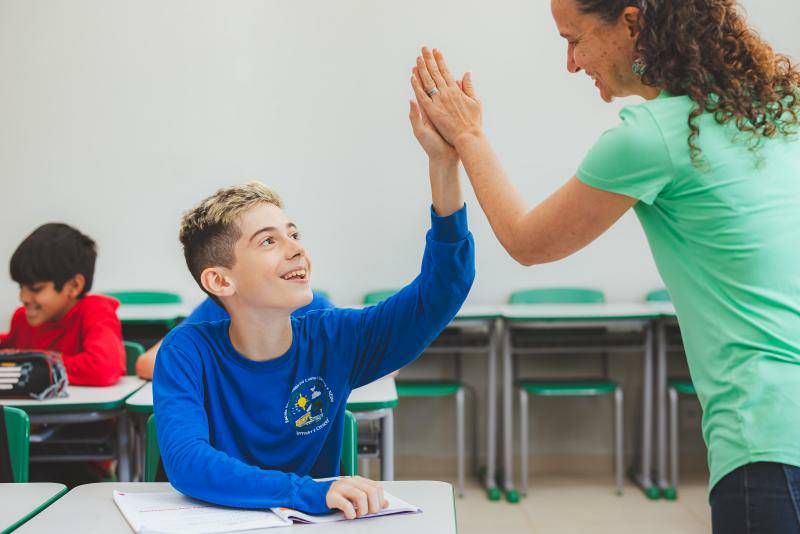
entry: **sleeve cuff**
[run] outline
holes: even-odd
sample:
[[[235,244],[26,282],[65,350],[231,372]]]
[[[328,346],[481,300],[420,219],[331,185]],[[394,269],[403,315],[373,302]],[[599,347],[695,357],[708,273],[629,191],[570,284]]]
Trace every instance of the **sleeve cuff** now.
[[[309,477],[304,477],[296,492],[292,506],[294,508],[309,513],[318,514],[331,512],[326,503],[327,493],[334,480],[318,482]]]
[[[466,208],[466,204],[460,209],[450,215],[445,217],[439,216],[434,211],[433,206],[431,206],[431,236],[435,241],[454,243],[462,240],[466,238],[469,232],[467,224]]]

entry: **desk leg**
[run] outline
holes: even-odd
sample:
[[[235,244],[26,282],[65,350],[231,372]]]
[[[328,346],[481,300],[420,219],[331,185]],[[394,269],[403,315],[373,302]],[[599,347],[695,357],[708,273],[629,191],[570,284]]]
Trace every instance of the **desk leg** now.
[[[497,486],[496,464],[497,450],[497,366],[498,354],[502,340],[502,334],[504,326],[502,319],[496,319],[491,326],[490,343],[488,358],[487,399],[487,413],[486,417],[487,425],[487,465],[484,485],[487,492],[487,497],[491,500],[496,501],[500,499],[500,492]]]
[[[637,481],[649,499],[657,499],[660,495],[659,489],[653,484],[652,477],[653,397],[653,371],[654,361],[653,324],[647,326],[645,339],[643,369],[642,416],[641,463]]]
[[[514,488],[513,475],[513,379],[512,359],[511,329],[507,327],[503,331],[502,355],[503,359],[503,379],[502,383],[503,405],[503,443],[504,447],[503,452],[504,467],[503,480],[503,489],[509,502],[514,503],[519,501],[518,491]]]
[[[385,411],[385,415],[380,419],[381,433],[381,479],[384,481],[394,481],[394,436],[393,409],[390,408]]]
[[[676,488],[673,488],[667,478],[667,455],[668,451],[667,422],[667,384],[668,378],[667,363],[667,341],[666,322],[660,319],[657,323],[656,340],[657,345],[656,362],[656,384],[657,406],[657,484],[665,498],[673,500],[677,497]]]
[[[131,482],[130,465],[130,453],[129,430],[129,423],[128,416],[124,411],[117,416],[117,442],[118,464],[118,476],[120,482]]]

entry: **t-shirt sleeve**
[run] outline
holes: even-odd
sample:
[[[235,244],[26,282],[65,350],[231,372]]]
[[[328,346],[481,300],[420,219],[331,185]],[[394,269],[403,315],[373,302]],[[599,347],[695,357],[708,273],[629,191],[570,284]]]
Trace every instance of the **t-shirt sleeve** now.
[[[605,132],[590,150],[580,165],[576,177],[582,182],[593,187],[635,198],[647,204],[652,204],[658,196],[669,184],[673,178],[672,162],[661,130],[650,112],[642,106],[633,106],[623,109],[620,114],[621,124]]]

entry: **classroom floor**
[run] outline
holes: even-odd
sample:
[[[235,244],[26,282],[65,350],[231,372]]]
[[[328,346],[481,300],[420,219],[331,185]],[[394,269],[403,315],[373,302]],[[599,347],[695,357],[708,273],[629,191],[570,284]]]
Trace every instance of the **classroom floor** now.
[[[629,482],[622,497],[615,496],[611,476],[559,476],[539,476],[536,487],[518,504],[488,501],[481,486],[475,481],[468,483],[464,499],[455,498],[459,534],[483,534],[487,533],[520,534],[542,533],[577,534],[593,533],[638,534],[645,532],[649,534],[706,534],[711,532],[706,480],[699,477],[681,482],[681,492],[678,501],[650,501]]]

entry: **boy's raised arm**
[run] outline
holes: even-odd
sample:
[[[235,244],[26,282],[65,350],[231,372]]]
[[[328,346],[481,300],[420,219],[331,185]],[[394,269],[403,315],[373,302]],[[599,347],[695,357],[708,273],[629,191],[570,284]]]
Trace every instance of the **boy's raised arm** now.
[[[343,320],[351,335],[354,331],[357,336],[350,381],[352,387],[359,387],[404,366],[419,356],[422,352],[452,320],[466,299],[474,278],[474,242],[468,229],[466,213],[458,172],[459,161],[454,149],[446,143],[412,101],[410,117],[415,136],[429,156],[429,172],[432,194],[431,227],[427,235],[421,270],[418,277],[392,297],[375,306],[357,310],[349,310],[336,315]]]

